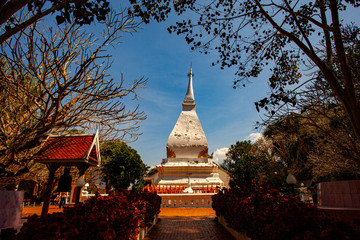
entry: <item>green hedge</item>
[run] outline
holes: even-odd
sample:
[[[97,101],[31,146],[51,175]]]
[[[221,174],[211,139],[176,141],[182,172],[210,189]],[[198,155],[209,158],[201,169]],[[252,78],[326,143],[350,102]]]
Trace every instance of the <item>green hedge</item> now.
[[[307,205],[298,198],[291,195],[287,195],[281,194],[278,190],[272,189],[266,186],[262,186],[255,189],[251,190],[244,187],[240,188],[234,188],[222,191],[213,196],[213,201],[212,206],[218,216],[222,216],[229,227],[241,233],[245,234],[253,240],[275,240],[308,239],[306,240],[331,239],[337,240],[344,239],[360,239],[353,226],[344,223],[336,222],[326,217],[322,211],[311,205]]]

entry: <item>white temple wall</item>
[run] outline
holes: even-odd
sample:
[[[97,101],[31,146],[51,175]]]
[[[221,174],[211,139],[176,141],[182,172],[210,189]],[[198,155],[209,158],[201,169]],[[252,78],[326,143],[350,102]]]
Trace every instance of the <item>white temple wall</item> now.
[[[224,170],[220,168],[219,169],[219,176],[221,180],[225,183],[226,187],[228,187],[229,186],[230,178],[229,174]]]

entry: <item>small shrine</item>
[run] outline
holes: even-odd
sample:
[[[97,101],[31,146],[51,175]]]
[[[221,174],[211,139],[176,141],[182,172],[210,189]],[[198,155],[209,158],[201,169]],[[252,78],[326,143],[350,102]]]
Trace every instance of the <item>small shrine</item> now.
[[[33,158],[35,162],[45,164],[49,170],[49,175],[47,187],[45,192],[43,209],[42,210],[42,216],[46,215],[48,211],[51,191],[56,170],[62,166],[76,166],[79,170],[79,177],[76,182],[76,184],[73,183],[70,187],[71,194],[70,199],[75,199],[75,203],[78,203],[81,194],[81,190],[85,183],[82,177],[88,167],[93,166],[99,166],[101,162],[98,131],[96,134],[82,134],[60,135],[50,135],[43,144],[40,150]]]
[[[193,89],[193,74],[191,68],[190,70],[187,91],[182,106],[182,110],[178,119],[172,131],[169,136],[166,147],[167,158],[163,159],[160,165],[156,165],[157,173],[144,179],[152,184],[146,188],[150,191],[155,191],[159,194],[215,194],[222,187],[227,187],[230,179],[229,175],[209,158],[208,153],[208,143],[195,109],[196,106]]]

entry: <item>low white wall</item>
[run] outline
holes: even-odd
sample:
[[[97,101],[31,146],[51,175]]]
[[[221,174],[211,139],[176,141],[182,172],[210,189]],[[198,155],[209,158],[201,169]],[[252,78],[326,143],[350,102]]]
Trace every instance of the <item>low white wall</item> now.
[[[158,221],[158,215],[155,215],[152,225],[150,227],[146,227],[144,230],[144,228],[140,228],[139,233],[137,237],[137,240],[142,240],[152,228]]]
[[[162,198],[161,202],[161,206],[162,208],[171,207],[188,207],[211,208],[212,206],[212,201],[211,197],[215,194],[213,193],[204,193],[202,194],[160,194],[158,195]]]
[[[324,182],[318,184],[318,207],[326,207],[349,208],[360,208],[360,180],[350,180],[346,181],[342,181]]]
[[[225,220],[221,215],[219,218],[218,216],[218,220],[221,225],[237,240],[250,240],[252,239],[246,236],[246,235],[236,231],[236,230],[233,229],[228,227]]]
[[[23,207],[24,191],[0,191],[0,229],[15,227],[21,224],[22,211]]]

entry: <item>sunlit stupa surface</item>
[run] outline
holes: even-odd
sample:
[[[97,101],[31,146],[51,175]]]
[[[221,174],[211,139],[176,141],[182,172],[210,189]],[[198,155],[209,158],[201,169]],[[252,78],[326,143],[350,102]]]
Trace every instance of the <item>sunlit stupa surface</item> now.
[[[166,148],[167,158],[163,159],[161,164],[156,166],[158,173],[151,176],[146,179],[162,193],[164,189],[172,189],[172,191],[164,191],[164,193],[190,193],[194,192],[198,193],[211,191],[215,192],[220,187],[224,187],[228,186],[229,178],[228,174],[217,165],[213,161],[208,155],[208,143],[195,109],[196,107],[193,88],[193,76],[191,67],[190,71],[187,90],[182,106],[182,110],[176,123],[168,138]]]

